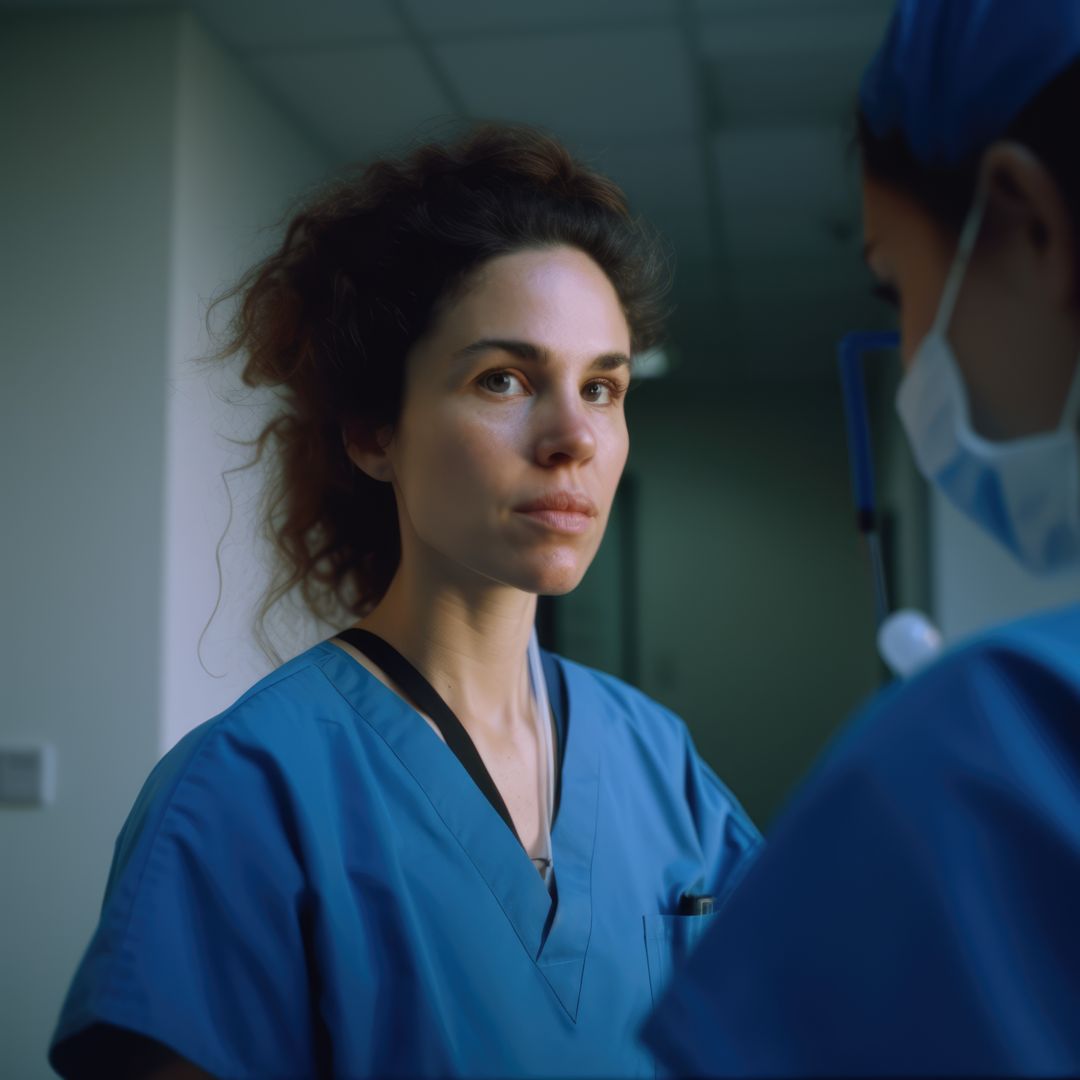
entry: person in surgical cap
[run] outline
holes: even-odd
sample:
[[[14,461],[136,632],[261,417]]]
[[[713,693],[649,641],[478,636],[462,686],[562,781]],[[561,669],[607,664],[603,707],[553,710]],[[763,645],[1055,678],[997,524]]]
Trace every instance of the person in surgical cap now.
[[[911,678],[888,687],[837,738],[775,824],[767,849],[711,923],[643,1028],[642,1037],[667,1067],[682,1075],[1080,1075],[1080,606],[1073,605],[1007,624],[956,645]],[[904,375],[896,404],[920,469],[952,502],[1029,569],[1044,575],[1080,565],[1080,128],[1080,4],[1075,0],[902,0],[861,85],[859,114],[866,263],[898,302]]]

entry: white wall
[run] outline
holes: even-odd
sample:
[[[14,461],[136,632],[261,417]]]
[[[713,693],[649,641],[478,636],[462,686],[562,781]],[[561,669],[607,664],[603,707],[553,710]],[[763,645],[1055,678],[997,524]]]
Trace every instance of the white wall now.
[[[43,1057],[62,994],[97,917],[114,837],[142,779],[156,758],[164,400],[162,386],[166,349],[172,90],[176,51],[169,19],[150,16],[0,18],[0,139],[6,163],[0,174],[0,335],[3,389],[0,395],[4,608],[0,661],[4,694],[0,737],[47,740],[58,747],[58,802],[47,809],[0,809],[0,856],[3,868],[0,932],[0,1075],[29,1079],[51,1075]]]
[[[192,17],[179,17],[172,230],[165,499],[161,705],[161,751],[168,749],[187,731],[224,708],[273,666],[253,640],[251,622],[267,576],[259,556],[266,553],[256,533],[255,519],[262,469],[232,475],[228,480],[234,499],[233,519],[222,547],[222,602],[207,628],[219,589],[214,550],[228,523],[228,504],[222,473],[249,460],[250,450],[228,444],[226,437],[253,438],[266,418],[267,394],[255,394],[239,383],[239,363],[219,372],[194,362],[212,348],[204,330],[207,301],[280,240],[279,231],[267,228],[279,220],[299,193],[326,171],[328,163],[300,134],[282,121]],[[315,642],[320,635],[313,619],[295,612],[291,637],[277,642],[286,657]]]
[[[184,514],[199,515],[194,496],[218,459],[200,452],[196,391],[181,371],[181,359],[196,341],[194,293],[209,294],[251,250],[251,228],[275,219],[289,190],[321,167],[321,159],[264,103],[187,18],[173,13],[0,15],[0,208],[0,480],[4,616],[0,623],[0,676],[4,690],[0,740],[47,740],[57,747],[59,779],[56,803],[44,809],[0,809],[0,1076],[28,1080],[51,1075],[44,1054],[64,993],[97,919],[114,839],[138,789],[167,740],[161,709],[164,680],[177,672],[161,661],[164,644],[182,654],[186,628],[165,613],[162,581],[188,571],[200,591],[215,576],[194,541],[164,536]],[[204,704],[193,686],[188,713]]]

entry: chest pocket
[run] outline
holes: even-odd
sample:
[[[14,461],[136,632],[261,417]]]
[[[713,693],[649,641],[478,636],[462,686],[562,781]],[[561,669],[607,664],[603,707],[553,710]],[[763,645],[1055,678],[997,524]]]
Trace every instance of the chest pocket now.
[[[652,999],[655,1005],[667,987],[672,977],[683,964],[702,935],[716,916],[716,912],[708,914],[690,915],[647,914],[643,916],[646,950]]]

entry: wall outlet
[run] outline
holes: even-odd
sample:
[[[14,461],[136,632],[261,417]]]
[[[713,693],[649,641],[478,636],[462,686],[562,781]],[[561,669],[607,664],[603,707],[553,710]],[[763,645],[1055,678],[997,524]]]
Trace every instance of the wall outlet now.
[[[20,745],[0,745],[0,806],[40,806],[52,804],[55,799],[56,777],[56,762],[55,747],[50,744],[24,744]]]

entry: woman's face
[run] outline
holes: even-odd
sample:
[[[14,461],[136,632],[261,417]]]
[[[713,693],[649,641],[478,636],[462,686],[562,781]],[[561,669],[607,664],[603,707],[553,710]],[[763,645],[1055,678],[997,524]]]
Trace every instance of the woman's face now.
[[[442,576],[483,579],[535,594],[562,594],[577,586],[599,547],[629,448],[623,396],[629,384],[630,333],[616,291],[598,265],[578,249],[558,247],[541,250],[525,250],[493,258],[474,273],[464,293],[447,304],[432,330],[408,355],[404,404],[387,449],[401,519],[403,561],[417,556],[438,561]],[[585,498],[594,508],[590,515],[576,519],[577,531],[566,531],[518,509],[536,498],[562,492]]]
[[[1041,165],[1005,159],[1017,169],[1006,185],[994,190],[946,332],[966,386],[975,430],[988,439],[1005,440],[1056,428],[1080,349],[1076,311],[1073,302],[1072,241]],[[864,251],[868,266],[899,308],[902,358],[905,368],[912,366],[918,346],[932,329],[959,239],[910,196],[865,174],[863,180]]]

